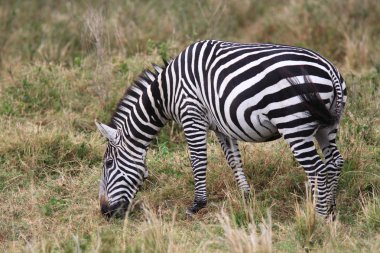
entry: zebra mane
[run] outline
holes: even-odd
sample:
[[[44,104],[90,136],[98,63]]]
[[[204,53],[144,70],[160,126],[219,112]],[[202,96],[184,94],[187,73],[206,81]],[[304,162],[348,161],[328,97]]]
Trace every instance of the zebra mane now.
[[[153,63],[154,72],[148,69],[144,69],[135,81],[128,87],[123,96],[118,103],[114,112],[108,125],[114,128],[117,126],[116,121],[122,121],[126,114],[129,113],[132,107],[137,101],[141,95],[151,84],[155,82],[158,76],[172,61],[172,58],[168,61],[164,61],[164,65],[165,66],[161,67]]]

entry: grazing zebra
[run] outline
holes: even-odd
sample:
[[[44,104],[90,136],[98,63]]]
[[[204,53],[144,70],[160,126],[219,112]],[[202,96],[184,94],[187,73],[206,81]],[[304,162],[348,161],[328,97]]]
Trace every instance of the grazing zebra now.
[[[120,101],[109,125],[96,123],[99,130],[109,141],[105,156],[99,195],[102,213],[108,216],[123,216],[139,188],[148,174],[145,164],[146,151],[152,140],[169,120],[174,120],[182,126],[188,145],[195,183],[195,199],[187,213],[194,214],[206,205],[207,132],[210,128],[216,133],[229,165],[232,169],[238,185],[245,195],[249,195],[250,189],[244,173],[237,140],[253,142],[263,142],[275,140],[282,136],[289,145],[296,159],[304,167],[316,201],[316,212],[326,217],[334,212],[337,183],[343,162],[336,145],[338,123],[346,102],[346,89],[344,80],[335,67],[327,60],[320,55],[310,50],[292,46],[268,44],[244,44],[210,40],[205,40],[190,45],[163,68],[153,65],[155,73],[145,70],[138,80],[127,91]],[[324,163],[318,154],[313,142],[315,136],[323,152],[325,160]]]

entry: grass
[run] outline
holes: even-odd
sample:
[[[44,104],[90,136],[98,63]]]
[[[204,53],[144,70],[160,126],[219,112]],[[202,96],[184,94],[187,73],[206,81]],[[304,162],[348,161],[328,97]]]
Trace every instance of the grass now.
[[[9,252],[367,252],[376,252],[380,247],[380,119],[379,114],[380,50],[378,40],[380,7],[374,0],[326,1],[296,0],[284,6],[280,0],[258,1],[95,1],[91,4],[85,1],[62,2],[35,0],[31,1],[5,1],[0,8],[0,177],[0,251]],[[95,128],[94,119],[107,123],[117,103],[126,88],[144,68],[177,54],[191,42],[205,38],[257,42],[272,42],[304,46],[315,50],[333,61],[343,73],[348,87],[349,99],[341,124],[338,143],[346,162],[343,169],[338,191],[337,222],[327,223],[315,217],[311,202],[304,187],[305,174],[293,158],[287,145],[282,141],[260,144],[240,143],[245,169],[253,192],[251,201],[246,204],[242,199],[215,136],[210,134],[208,142],[208,181],[209,202],[207,207],[191,219],[186,218],[185,210],[191,204],[194,189],[192,173],[183,134],[176,124],[168,124],[154,141],[148,153],[147,162],[150,176],[137,196],[134,206],[126,220],[105,220],[100,214],[97,197],[102,157],[106,144]]]

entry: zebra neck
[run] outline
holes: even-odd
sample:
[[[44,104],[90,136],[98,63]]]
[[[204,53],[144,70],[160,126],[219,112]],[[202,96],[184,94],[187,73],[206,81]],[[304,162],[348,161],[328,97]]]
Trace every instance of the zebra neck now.
[[[123,138],[125,142],[131,148],[136,151],[136,156],[145,155],[146,150],[149,146],[151,142],[159,132],[166,122],[166,118],[160,113],[162,110],[155,97],[156,92],[149,87],[141,93],[141,94],[135,101],[126,115],[121,120],[120,115],[122,114],[117,114],[119,120],[116,120],[122,124],[118,127],[122,129]]]
[[[111,121],[115,128],[121,129],[121,136],[125,146],[134,153],[133,156],[138,157],[144,157],[147,149],[152,141],[168,120],[165,107],[166,101],[165,97],[162,93],[162,86],[166,84],[160,80],[162,76],[158,74],[153,77],[151,72],[145,71],[145,75],[141,76],[139,80],[127,90],[124,96],[120,101]]]

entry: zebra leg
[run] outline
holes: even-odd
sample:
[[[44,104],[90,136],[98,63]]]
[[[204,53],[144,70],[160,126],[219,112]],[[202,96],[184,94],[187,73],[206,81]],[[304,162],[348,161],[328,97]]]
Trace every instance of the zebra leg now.
[[[235,179],[239,187],[243,193],[246,200],[248,200],[250,195],[250,188],[243,170],[242,162],[241,161],[241,157],[238,145],[237,140],[231,138],[219,132],[216,132],[217,137],[220,143],[224,153],[227,161],[229,165],[232,169],[235,177]]]
[[[304,169],[307,175],[315,202],[315,206],[317,213],[322,216],[326,217],[328,212],[327,201],[327,197],[329,194],[327,187],[327,173],[325,165],[318,154],[315,146],[313,142],[313,137],[316,129],[307,129],[298,132],[288,133],[283,133],[284,139],[288,142],[290,146],[294,156]]]
[[[201,127],[197,127],[198,124],[191,122],[187,124],[185,122],[183,125],[186,138],[188,145],[195,183],[195,195],[193,205],[188,208],[186,212],[187,214],[191,215],[198,212],[201,209],[205,207],[207,203],[206,180],[207,158],[207,130],[206,126]]]
[[[321,148],[324,155],[327,173],[327,186],[329,190],[329,193],[327,201],[328,207],[328,214],[331,215],[332,219],[335,220],[336,204],[336,197],[338,181],[340,176],[344,161],[336,145],[337,126],[331,128],[323,128],[318,130],[316,134],[316,138]]]

